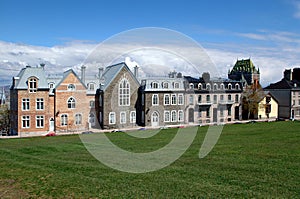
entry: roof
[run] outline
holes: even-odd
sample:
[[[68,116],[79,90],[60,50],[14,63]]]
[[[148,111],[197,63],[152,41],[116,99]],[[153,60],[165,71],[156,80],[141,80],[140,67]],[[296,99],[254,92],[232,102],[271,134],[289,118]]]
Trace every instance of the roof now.
[[[295,88],[300,89],[300,82],[296,81],[297,80],[289,81],[287,80],[283,78],[283,79],[275,83],[268,85],[270,86],[268,86],[264,88],[268,90],[271,89],[291,89]],[[296,83],[296,88],[295,86]]]
[[[136,82],[139,84],[138,80],[136,78],[128,67],[125,62],[122,62],[120,63],[106,67],[106,68],[101,78],[103,81],[103,85],[104,83],[102,90],[104,90],[105,91],[110,85],[113,80],[122,69],[123,68],[125,68]]]
[[[63,73],[63,76],[60,81],[55,87],[58,87],[65,79],[65,78],[69,76],[69,74],[73,73],[75,76],[85,88],[87,88],[85,84],[81,81],[81,77],[80,79],[77,74],[72,70],[74,69],[70,69],[66,71]]]
[[[243,59],[241,60],[237,60],[237,61],[234,66],[232,70],[229,73],[231,74],[236,72],[251,73],[259,73],[259,69],[257,70],[254,65],[252,61],[251,60],[251,59]]]
[[[47,81],[45,72],[43,67],[29,67],[29,66],[27,67],[22,69],[16,77],[20,78],[19,79],[14,87],[14,89],[27,89],[28,87],[28,83],[27,85],[28,78],[32,77],[36,77],[39,81],[38,82],[38,89],[48,89],[48,83]]]

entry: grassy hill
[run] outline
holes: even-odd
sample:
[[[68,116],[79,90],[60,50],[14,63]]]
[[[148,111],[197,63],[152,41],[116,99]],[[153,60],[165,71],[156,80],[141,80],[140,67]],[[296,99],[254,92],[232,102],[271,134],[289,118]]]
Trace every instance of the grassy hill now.
[[[40,197],[48,198],[172,198],[218,197],[241,198],[247,197],[266,198],[300,198],[300,122],[275,122],[271,123],[256,123],[229,125],[225,126],[218,142],[210,154],[203,159],[199,159],[198,153],[208,127],[200,127],[193,143],[183,156],[168,167],[151,173],[137,174],[126,173],[111,169],[102,164],[90,155],[82,143],[78,135],[19,139],[0,140],[0,198]],[[119,146],[127,150],[139,152],[155,150],[167,144],[174,136],[176,132],[174,129],[168,129],[148,139],[141,139],[133,138],[123,133],[108,134],[109,138]]]

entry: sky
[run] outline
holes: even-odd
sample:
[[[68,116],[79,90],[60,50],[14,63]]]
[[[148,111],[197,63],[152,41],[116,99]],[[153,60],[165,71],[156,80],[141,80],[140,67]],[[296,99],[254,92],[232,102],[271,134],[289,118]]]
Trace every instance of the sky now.
[[[155,27],[173,30],[199,43],[205,50],[215,64],[221,75],[225,77],[228,70],[233,66],[237,59],[251,58],[256,66],[260,68],[262,85],[266,86],[281,79],[284,69],[300,66],[300,1],[292,0],[254,0],[250,1],[242,0],[196,0],[192,1],[160,0],[142,1],[129,0],[125,1],[77,0],[70,1],[54,0],[0,0],[0,85],[11,83],[11,78],[16,75],[21,68],[27,65],[37,65],[43,62],[53,72],[59,72],[63,69],[73,67],[78,71],[80,65],[99,43],[109,40],[119,34],[132,29],[147,27]],[[136,53],[135,59],[143,63],[147,63],[147,56],[136,57],[144,53]],[[175,64],[166,58],[159,64]],[[201,64],[201,60],[195,58],[192,62]],[[178,49],[175,42],[169,49]],[[128,39],[126,45],[133,45],[132,40]],[[109,52],[119,51],[115,45],[114,50]],[[181,48],[190,53],[190,49]],[[185,68],[181,69],[189,75]],[[152,55],[157,57],[158,53]],[[178,65],[176,69],[180,69]]]

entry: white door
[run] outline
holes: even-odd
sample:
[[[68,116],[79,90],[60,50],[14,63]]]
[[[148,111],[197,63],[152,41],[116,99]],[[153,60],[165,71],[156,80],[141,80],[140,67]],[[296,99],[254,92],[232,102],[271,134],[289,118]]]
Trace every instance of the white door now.
[[[89,128],[92,128],[90,127],[95,126],[95,115],[92,113],[90,113],[89,116]]]
[[[153,111],[151,118],[151,122],[153,127],[159,126],[159,114],[155,111],[154,113]]]
[[[54,131],[54,120],[52,117],[49,122],[49,131]]]

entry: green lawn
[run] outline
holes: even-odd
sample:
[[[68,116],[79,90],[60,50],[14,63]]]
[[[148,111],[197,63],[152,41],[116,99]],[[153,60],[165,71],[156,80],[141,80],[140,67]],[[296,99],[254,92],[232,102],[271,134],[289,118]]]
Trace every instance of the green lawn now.
[[[193,143],[183,156],[168,167],[158,171],[141,174],[125,173],[111,169],[102,164],[90,155],[82,143],[78,135],[16,139],[0,139],[0,198],[80,198],[185,198],[212,197],[243,198],[247,197],[264,198],[300,198],[300,122],[274,122],[272,123],[258,123],[229,125],[225,126],[218,142],[210,154],[203,159],[198,158],[200,148],[208,127],[200,127]],[[130,137],[123,133],[117,133],[109,134],[110,139],[124,149],[139,152],[155,150],[168,143],[175,135],[175,130],[169,129],[147,139],[139,139]],[[141,131],[142,134],[148,131]]]

